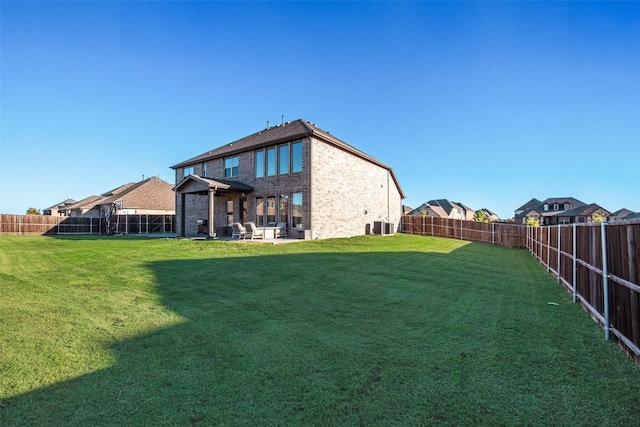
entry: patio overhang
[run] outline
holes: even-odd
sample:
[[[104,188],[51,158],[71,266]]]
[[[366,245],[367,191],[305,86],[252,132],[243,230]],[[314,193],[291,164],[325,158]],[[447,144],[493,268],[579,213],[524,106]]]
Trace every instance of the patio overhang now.
[[[215,238],[214,207],[215,201],[215,197],[227,193],[236,193],[244,195],[253,191],[253,187],[240,182],[218,179],[207,178],[196,175],[190,175],[185,178],[172,189],[180,195],[179,205],[181,228],[180,234],[183,238],[185,235],[185,198],[186,194],[195,194],[208,196],[208,217],[207,221],[208,233],[211,238]]]
[[[189,175],[176,185],[173,190],[179,193],[186,194],[199,194],[206,195],[213,191],[217,195],[234,192],[237,193],[249,193],[253,191],[253,187],[240,182],[220,179],[207,178],[196,175]]]

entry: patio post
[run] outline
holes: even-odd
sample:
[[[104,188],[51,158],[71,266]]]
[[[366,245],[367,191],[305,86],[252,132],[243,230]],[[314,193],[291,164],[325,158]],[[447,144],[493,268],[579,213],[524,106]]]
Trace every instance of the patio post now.
[[[208,231],[209,237],[213,238],[215,237],[214,216],[214,200],[215,196],[216,188],[209,188],[209,192],[208,194],[209,198],[208,202]]]

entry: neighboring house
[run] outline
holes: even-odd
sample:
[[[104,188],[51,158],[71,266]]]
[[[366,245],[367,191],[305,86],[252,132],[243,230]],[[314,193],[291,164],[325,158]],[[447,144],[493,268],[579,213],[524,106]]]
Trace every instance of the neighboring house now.
[[[540,225],[553,225],[565,222],[558,222],[559,218],[557,215],[570,210],[585,206],[587,205],[583,202],[571,197],[563,197],[559,198],[550,198],[540,201],[534,198],[515,210],[514,222],[518,224],[525,224],[528,218],[532,218],[540,221]]]
[[[556,214],[552,219],[552,224],[560,224],[579,223],[592,222],[596,215],[601,217],[604,221],[608,221],[611,213],[605,209],[594,203],[588,205],[582,206]]]
[[[296,120],[265,129],[172,166],[176,174],[175,196],[177,229],[182,236],[197,234],[198,222],[207,222],[209,234],[226,232],[233,222],[255,222],[257,226],[266,226],[272,223],[286,222],[289,236],[311,238],[347,237],[365,234],[375,229],[376,222],[391,223],[398,227],[402,213],[402,201],[404,195],[392,168],[386,165],[304,120]]]
[[[101,216],[105,216],[110,210],[113,204],[115,205],[112,213],[119,215],[175,215],[175,196],[173,190],[173,185],[156,177],[150,177],[140,182],[119,187],[117,191],[103,194],[103,198],[98,203]]]
[[[628,216],[633,215],[636,213],[624,208],[614,212],[610,215],[610,220],[618,220],[627,219]]]
[[[101,198],[100,196],[94,195],[83,199],[76,203],[66,207],[64,213],[65,211],[65,216],[76,217],[99,217],[99,211],[94,208],[98,202]]]
[[[423,204],[409,213],[408,215],[433,216],[443,218],[447,218],[465,220],[472,220],[475,212],[469,208],[463,205],[443,199],[439,199],[435,200],[431,200]]]
[[[473,219],[475,215],[475,211],[467,206],[459,202],[455,202],[455,205],[459,206],[462,210],[463,215],[463,219],[469,221],[473,220]]]
[[[137,183],[128,183],[97,196],[90,196],[66,208],[66,215],[71,216],[94,217],[103,217],[110,213],[120,215],[128,214],[171,215],[175,215],[175,199],[173,189],[173,185],[156,177],[151,177]],[[111,212],[112,204],[114,208]]]
[[[581,201],[571,197],[563,197],[559,198],[550,198],[540,201],[534,198],[519,208],[515,211],[514,222],[525,225],[527,218],[533,218],[539,220],[541,225],[551,225],[575,223],[590,222],[596,213],[602,215],[607,219],[611,214],[605,209],[593,203],[588,205]]]
[[[57,204],[43,210],[43,215],[52,216],[66,216],[66,208],[78,202],[73,199],[67,199]]]
[[[499,221],[499,219],[498,215],[488,209],[484,208],[482,208],[477,211],[481,211],[484,212],[484,213],[489,220],[491,222],[495,221]]]

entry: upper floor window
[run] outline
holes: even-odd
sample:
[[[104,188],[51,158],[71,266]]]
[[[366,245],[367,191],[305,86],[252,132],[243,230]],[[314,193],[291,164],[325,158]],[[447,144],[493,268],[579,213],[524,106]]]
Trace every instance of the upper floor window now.
[[[292,172],[302,172],[302,142],[296,142],[292,144],[291,149],[292,153],[291,154],[291,168]]]
[[[239,173],[239,160],[237,156],[236,157],[232,157],[224,159],[225,173],[225,177],[237,177]]]
[[[554,204],[554,209],[555,211],[559,210],[559,204],[555,203],[557,204]]]
[[[264,176],[264,150],[258,150],[260,151],[256,151],[255,155],[256,169],[256,178],[260,178]]]
[[[278,147],[279,167],[279,174],[285,174],[289,173],[289,144],[285,144]]]
[[[267,152],[267,175],[270,176],[274,176],[276,173],[276,149],[275,147],[271,147],[266,150]]]
[[[569,203],[565,203],[564,206],[564,210],[569,210],[570,206],[569,207]]]
[[[205,162],[203,162],[202,167],[202,175],[203,177],[207,177],[207,163]]]
[[[548,204],[544,204],[544,211],[548,211],[549,210],[549,206]]]
[[[183,168],[183,177],[186,177],[190,175],[194,174],[194,167],[192,166],[188,167]]]
[[[263,149],[255,150],[255,164],[256,178],[260,178],[266,176],[284,175],[293,172],[298,172],[302,171],[302,142],[298,141],[290,144],[282,144],[278,146],[274,146]]]

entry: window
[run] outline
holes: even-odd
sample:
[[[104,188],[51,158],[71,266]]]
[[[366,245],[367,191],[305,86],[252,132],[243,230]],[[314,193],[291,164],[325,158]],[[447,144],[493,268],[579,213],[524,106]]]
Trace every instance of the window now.
[[[544,211],[548,211],[549,210],[549,206],[548,204],[544,204]]]
[[[291,165],[292,172],[302,172],[302,142],[296,142],[292,144],[292,148]]]
[[[569,210],[569,203],[565,203],[564,206],[564,210]]]
[[[256,172],[256,178],[260,178],[264,176],[264,150],[260,150],[255,152]]]
[[[232,225],[234,221],[233,216],[233,202],[234,201],[230,200],[226,202],[227,210],[227,225],[230,226]]]
[[[225,168],[225,177],[236,177],[238,176],[238,172],[239,160],[237,156],[235,157],[226,158],[224,162]]]
[[[264,150],[259,150],[255,151],[256,174],[256,178],[261,178],[265,176],[285,175],[291,172],[298,172],[302,171],[302,142],[297,142],[290,144],[284,144],[277,146],[269,147]]]
[[[276,147],[272,147],[267,149],[267,175],[270,176],[274,176],[276,173]]]
[[[271,224],[275,225],[276,221],[276,200],[275,196],[268,196],[267,199],[267,225]]]
[[[289,219],[289,195],[287,194],[282,194],[280,195],[279,196],[279,211],[278,222],[283,222],[287,223],[289,222],[288,217]]]
[[[207,166],[206,162],[203,162],[202,167],[202,175],[203,177],[207,177]]]
[[[291,226],[295,228],[302,228],[302,193],[293,193],[291,199],[292,197],[292,222]]]
[[[555,203],[557,204],[554,204],[554,211],[560,210],[559,209],[559,204]]]
[[[185,167],[183,170],[183,177],[186,177],[190,175],[194,174],[194,167],[192,166],[188,167]]]
[[[256,220],[257,226],[264,226],[264,198],[262,197],[256,197]]]
[[[279,160],[279,174],[289,174],[289,144],[279,146],[278,154]]]

